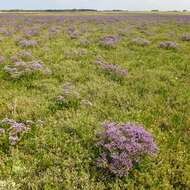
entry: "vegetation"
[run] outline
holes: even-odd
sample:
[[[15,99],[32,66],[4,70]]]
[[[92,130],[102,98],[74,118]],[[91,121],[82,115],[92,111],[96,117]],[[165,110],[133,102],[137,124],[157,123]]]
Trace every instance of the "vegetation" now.
[[[113,14],[106,15],[102,13],[77,15],[77,16],[62,14],[57,15],[39,14],[28,15],[22,14],[0,14],[0,115],[0,189],[17,190],[59,189],[78,190],[102,190],[106,189],[121,190],[127,189],[176,190],[190,190],[190,127],[190,90],[189,86],[190,82],[190,47],[188,37],[190,33],[190,16],[186,15],[154,14]],[[155,157],[141,159],[141,163],[129,169],[128,175],[117,176],[109,173],[96,166],[100,151],[97,145],[100,138],[96,135],[102,132],[101,125],[106,121],[119,125],[119,129],[122,130],[120,123],[134,123],[138,126],[143,125],[143,129],[130,128],[130,130],[141,130],[146,134],[150,134],[157,146],[157,153]],[[124,126],[128,129],[128,125]]]

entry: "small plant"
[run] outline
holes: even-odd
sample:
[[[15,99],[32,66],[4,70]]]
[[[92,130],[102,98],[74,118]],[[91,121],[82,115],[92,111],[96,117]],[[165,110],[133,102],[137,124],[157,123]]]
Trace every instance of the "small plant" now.
[[[63,107],[68,108],[77,108],[80,104],[81,100],[80,95],[73,87],[70,83],[65,83],[63,87],[63,89],[61,93],[55,98],[55,105],[58,109],[62,109]]]
[[[31,121],[29,120],[25,122],[18,122],[12,119],[4,118],[6,119],[1,120],[0,123],[0,134],[1,144],[8,146],[9,145],[14,146],[22,139],[23,135],[29,131],[33,125],[43,126],[44,124],[44,122],[40,120],[39,120],[36,122]]]
[[[37,41],[33,40],[21,39],[23,40],[21,40],[17,42],[19,46],[23,48],[36,47],[38,45]]]
[[[160,42],[160,45],[159,43],[158,48],[167,49],[177,49],[177,45],[176,42],[172,42],[168,41],[169,42]]]
[[[100,39],[100,44],[104,47],[110,48],[111,46],[111,48],[115,47],[115,46],[118,42],[120,39],[120,37],[118,36],[105,36]]]
[[[128,75],[128,70],[120,67],[119,65],[111,64],[107,63],[100,58],[98,58],[95,63],[95,64],[99,66],[104,70],[112,73],[118,76],[125,77],[129,76]]]
[[[182,41],[186,41],[189,42],[190,40],[190,34],[186,34],[182,35],[181,39]]]
[[[99,140],[98,144],[97,144],[100,149],[100,157],[97,162],[99,167],[103,168],[116,175],[120,177],[127,175],[129,171],[133,168],[133,166],[140,163],[143,159],[145,157],[149,155],[155,155],[157,151],[156,143],[155,145],[152,135],[143,128],[143,127],[136,124],[129,123],[125,124],[120,124],[107,122],[102,125],[104,129],[102,133],[98,134]]]
[[[4,71],[9,74],[11,78],[19,78],[23,76],[31,74],[35,72],[40,72],[44,74],[46,74],[47,68],[44,67],[43,63],[39,60],[36,60],[32,61],[27,61],[29,62],[22,61],[18,61],[4,67]]]
[[[132,40],[132,43],[136,45],[144,47],[150,45],[150,41],[149,41],[145,39],[140,38],[136,38]]]

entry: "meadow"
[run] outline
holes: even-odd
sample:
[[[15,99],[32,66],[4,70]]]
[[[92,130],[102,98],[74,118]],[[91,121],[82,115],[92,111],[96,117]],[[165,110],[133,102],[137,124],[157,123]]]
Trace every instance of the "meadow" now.
[[[12,14],[4,13],[0,14],[0,189],[13,190],[21,189],[26,190],[117,190],[173,190],[190,190],[190,63],[190,15],[186,14],[114,13],[102,13],[74,13]],[[127,175],[122,177],[107,173],[96,165],[99,154],[99,150],[97,146],[97,134],[101,132],[104,121],[124,124],[129,123],[135,123],[144,127],[153,137],[158,149],[155,156],[142,160],[141,164],[132,168]],[[13,125],[17,127],[18,137],[13,130]]]

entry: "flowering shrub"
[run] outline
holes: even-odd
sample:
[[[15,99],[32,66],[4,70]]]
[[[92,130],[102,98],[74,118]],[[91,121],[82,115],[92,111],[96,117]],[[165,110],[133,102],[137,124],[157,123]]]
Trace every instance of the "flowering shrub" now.
[[[169,42],[161,42],[158,46],[159,48],[168,49],[177,49],[177,45],[176,42],[172,42],[168,41]]]
[[[17,144],[21,139],[23,135],[29,131],[32,125],[37,125],[42,126],[44,123],[40,120],[36,122],[31,121],[27,121],[24,123],[14,121],[16,120],[6,118],[0,121],[0,131],[1,143],[4,142],[5,144],[8,139],[8,143],[13,146]]]
[[[69,27],[67,31],[67,33],[71,39],[77,39],[79,36],[79,34],[74,27]]]
[[[128,76],[128,70],[126,69],[124,69],[117,65],[111,64],[109,64],[105,62],[99,58],[98,58],[95,63],[96,64],[98,65],[103,69],[107,71],[112,72],[117,75],[120,76],[124,77]]]
[[[183,36],[182,34],[181,40],[184,41],[188,41],[189,43],[190,39],[190,34],[184,34]]]
[[[144,47],[150,45],[150,41],[149,41],[145,39],[140,38],[136,38],[132,40],[132,43],[136,45],[143,46]]]
[[[18,55],[21,59],[26,60],[31,60],[33,58],[32,53],[33,52],[27,51],[22,51],[18,53]]]
[[[19,40],[18,44],[20,47],[25,48],[32,47],[36,47],[38,45],[37,41],[33,40],[30,40],[24,39],[20,41]]]
[[[63,107],[69,108],[72,107],[76,108],[80,105],[80,101],[81,101],[80,95],[73,87],[70,83],[65,83],[63,87],[63,89],[61,93],[56,98],[56,104],[57,108],[61,108],[60,109]]]
[[[28,37],[34,36],[38,36],[39,34],[39,30],[36,28],[33,28],[29,29],[25,31],[25,35]]]
[[[64,57],[68,59],[73,58],[73,59],[76,58],[86,56],[88,52],[87,51],[86,49],[72,49],[69,51],[65,51],[64,53]]]
[[[100,44],[105,47],[109,47],[107,48],[111,47],[115,47],[115,46],[119,40],[121,38],[117,36],[104,36],[106,37],[102,37],[100,41]]]
[[[127,175],[129,171],[133,168],[134,165],[140,163],[143,158],[148,155],[155,155],[157,150],[156,144],[154,143],[153,138],[150,133],[149,133],[141,126],[134,124],[130,123],[124,124],[119,124],[107,122],[102,125],[104,129],[102,133],[98,135],[100,139],[97,145],[100,149],[101,152],[100,157],[98,160],[98,166],[107,170],[116,175],[121,177]]]
[[[28,61],[30,62],[19,61],[15,62],[12,64],[4,67],[4,71],[9,74],[12,78],[18,78],[26,74],[30,74],[36,72],[36,71],[40,71],[44,73],[46,72],[47,68],[44,68],[44,67],[41,61],[35,60],[37,61]]]

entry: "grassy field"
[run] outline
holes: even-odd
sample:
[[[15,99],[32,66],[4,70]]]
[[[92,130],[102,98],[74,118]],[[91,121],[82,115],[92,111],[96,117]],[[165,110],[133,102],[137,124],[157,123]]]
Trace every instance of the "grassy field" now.
[[[186,15],[152,14],[97,14],[80,15],[79,13],[74,16],[66,14],[53,15],[43,14],[39,15],[15,14],[0,14],[0,120],[8,118],[18,122],[26,123],[33,122],[31,129],[23,135],[17,144],[11,145],[6,134],[0,134],[0,189],[15,190],[19,189],[28,190],[110,190],[142,190],[146,189],[155,190],[190,190],[190,50],[190,16]],[[138,169],[132,169],[128,176],[122,178],[106,175],[96,166],[97,152],[96,143],[97,139],[96,135],[101,129],[101,124],[105,121],[111,121],[121,123],[132,122],[142,124],[146,130],[152,134],[159,149],[156,157],[142,163]],[[118,65],[120,69],[128,69],[128,74],[124,76],[112,69],[107,69],[97,64],[97,60],[109,65]],[[169,41],[177,44],[164,47],[158,45]],[[39,69],[32,68],[28,69],[27,63],[36,64]],[[65,99],[64,94],[69,88],[69,95]],[[111,42],[106,37],[112,36]]]

